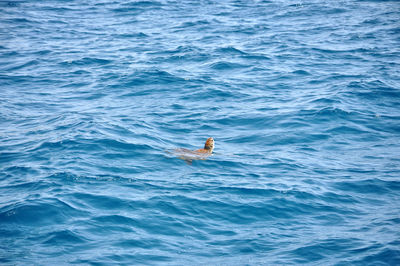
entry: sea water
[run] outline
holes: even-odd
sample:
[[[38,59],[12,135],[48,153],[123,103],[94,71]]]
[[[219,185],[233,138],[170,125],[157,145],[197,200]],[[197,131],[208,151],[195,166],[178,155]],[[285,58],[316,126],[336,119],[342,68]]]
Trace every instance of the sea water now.
[[[136,1],[114,0],[54,1],[0,1],[0,265],[126,264],[215,265],[400,265],[400,3],[396,1],[343,0],[335,1],[307,0],[230,0]],[[167,152],[176,148],[200,149],[209,136],[215,139],[214,155],[204,160],[196,160],[189,164]]]

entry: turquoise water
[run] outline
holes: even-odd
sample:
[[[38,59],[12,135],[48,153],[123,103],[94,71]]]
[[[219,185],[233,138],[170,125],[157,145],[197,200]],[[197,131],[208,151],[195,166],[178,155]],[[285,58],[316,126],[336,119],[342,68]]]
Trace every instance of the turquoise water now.
[[[108,1],[0,1],[0,265],[128,264],[217,265],[400,265],[400,252],[400,5],[398,1],[318,1],[314,0],[238,1]],[[186,163],[169,152],[176,148],[201,149],[209,136],[215,139],[215,154],[207,159]]]

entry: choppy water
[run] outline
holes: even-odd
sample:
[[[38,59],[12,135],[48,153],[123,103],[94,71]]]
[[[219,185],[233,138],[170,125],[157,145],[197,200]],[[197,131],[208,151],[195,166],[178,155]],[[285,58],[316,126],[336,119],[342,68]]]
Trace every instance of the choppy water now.
[[[286,264],[345,265],[400,265],[400,257],[400,5],[398,1],[323,1],[308,0],[244,1],[108,1],[0,1],[0,263],[6,265],[49,264],[91,264],[256,265]],[[209,136],[215,137],[215,156],[188,164],[166,152],[177,147],[192,149],[201,148]]]

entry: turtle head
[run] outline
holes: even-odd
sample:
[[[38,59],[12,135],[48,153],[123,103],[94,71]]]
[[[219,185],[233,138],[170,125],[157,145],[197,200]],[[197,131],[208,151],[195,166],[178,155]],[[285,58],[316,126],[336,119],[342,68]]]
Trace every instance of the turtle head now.
[[[207,139],[205,144],[204,149],[209,151],[209,153],[212,153],[214,148],[214,139],[211,137]]]

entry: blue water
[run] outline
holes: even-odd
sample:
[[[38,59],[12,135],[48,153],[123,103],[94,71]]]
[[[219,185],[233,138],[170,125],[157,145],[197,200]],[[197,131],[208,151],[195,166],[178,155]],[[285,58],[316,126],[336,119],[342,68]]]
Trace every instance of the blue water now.
[[[127,1],[123,0],[81,1],[10,1],[0,1],[0,265],[128,264],[217,265],[400,265],[400,3],[396,1],[317,0]],[[215,154],[207,159],[186,163],[169,152],[175,148],[200,149],[209,136],[215,139]]]

